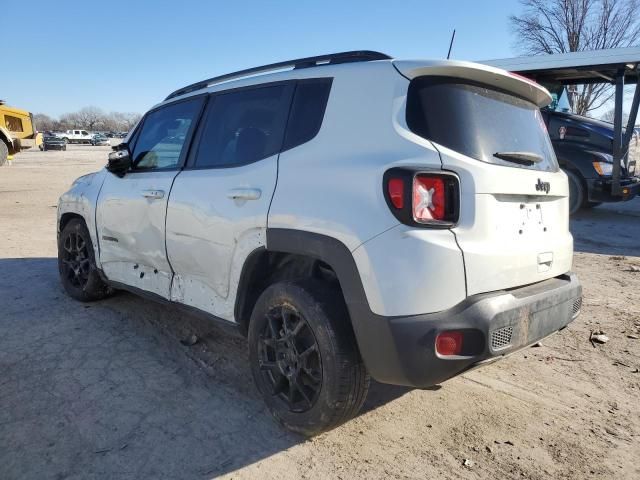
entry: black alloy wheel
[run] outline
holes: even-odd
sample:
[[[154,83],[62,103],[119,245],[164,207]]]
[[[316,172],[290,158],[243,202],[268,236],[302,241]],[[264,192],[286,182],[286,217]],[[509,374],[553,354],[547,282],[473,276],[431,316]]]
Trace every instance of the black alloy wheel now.
[[[108,296],[113,293],[113,289],[103,280],[96,266],[94,253],[90,235],[83,220],[75,218],[66,223],[60,234],[58,241],[58,267],[61,281],[65,290],[71,297],[84,302],[99,300]]]
[[[323,373],[318,344],[312,330],[301,314],[288,305],[281,305],[273,308],[267,314],[267,320],[259,338],[258,351],[259,364],[262,374],[271,386],[273,395],[278,397],[291,412],[302,413],[312,408],[316,401],[322,387]]]
[[[289,430],[309,436],[331,429],[355,416],[364,402],[369,386],[370,378],[360,356],[344,299],[337,285],[325,280],[308,278],[273,283],[261,293],[253,309],[248,327],[249,361],[255,383],[273,417]]]
[[[74,286],[81,289],[85,288],[89,280],[90,268],[90,260],[86,242],[79,232],[72,231],[67,233],[66,237],[62,239],[62,254],[61,263],[62,275]]]

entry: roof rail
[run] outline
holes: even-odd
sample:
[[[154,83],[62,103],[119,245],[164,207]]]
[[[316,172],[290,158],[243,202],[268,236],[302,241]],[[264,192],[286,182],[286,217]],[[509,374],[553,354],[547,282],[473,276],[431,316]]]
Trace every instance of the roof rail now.
[[[290,67],[296,69],[307,68],[325,64],[334,64],[380,60],[388,60],[393,58],[380,52],[365,50],[359,51],[350,51],[296,59],[255,67],[210,78],[184,87],[173,92],[166,97],[165,101],[178,96],[196,91],[221,82],[244,77],[256,74],[283,69]]]

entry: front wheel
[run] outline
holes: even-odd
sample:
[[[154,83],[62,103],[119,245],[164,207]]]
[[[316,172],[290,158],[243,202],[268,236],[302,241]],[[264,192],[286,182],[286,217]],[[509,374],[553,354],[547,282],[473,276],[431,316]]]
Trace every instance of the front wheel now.
[[[288,429],[304,435],[311,436],[333,428],[355,416],[364,402],[369,386],[370,378],[361,359],[345,305],[340,293],[317,281],[306,281],[277,283],[267,288],[258,299],[250,320],[249,333],[249,355],[252,372],[256,385],[273,416]]]
[[[74,299],[84,302],[94,301],[104,298],[112,293],[112,289],[101,279],[95,263],[95,257],[89,232],[82,220],[74,218],[67,223],[60,234],[58,242],[58,264],[61,281],[66,292]]]

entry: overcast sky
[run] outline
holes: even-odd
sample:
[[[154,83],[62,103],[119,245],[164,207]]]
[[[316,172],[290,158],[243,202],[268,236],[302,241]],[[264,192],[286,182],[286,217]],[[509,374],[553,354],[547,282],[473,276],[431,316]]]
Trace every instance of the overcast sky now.
[[[469,60],[511,57],[517,54],[508,22],[508,15],[521,12],[517,0],[400,1],[250,1],[155,1],[58,2],[30,0],[25,2],[13,1],[3,6],[3,18],[17,21],[3,21],[1,27],[4,49],[15,59],[5,64],[0,77],[0,97],[10,105],[55,116],[87,106],[96,106],[108,111],[143,112],[177,88],[202,79],[245,68],[292,58],[356,49],[378,50],[399,58],[442,58],[446,56],[452,29],[458,30],[451,58]]]

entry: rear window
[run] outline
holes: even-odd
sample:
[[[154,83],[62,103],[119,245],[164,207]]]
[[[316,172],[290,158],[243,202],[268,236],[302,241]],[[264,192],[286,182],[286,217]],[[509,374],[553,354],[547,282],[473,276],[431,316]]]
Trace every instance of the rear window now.
[[[537,106],[531,102],[508,93],[480,84],[459,79],[442,77],[420,77],[412,81],[409,87],[407,106],[407,124],[412,131],[424,138],[480,161],[513,167],[557,172],[558,164],[543,119]],[[536,157],[534,162],[518,160],[523,157],[527,158]],[[510,161],[496,155],[516,157]],[[507,153],[527,155],[503,155]]]

